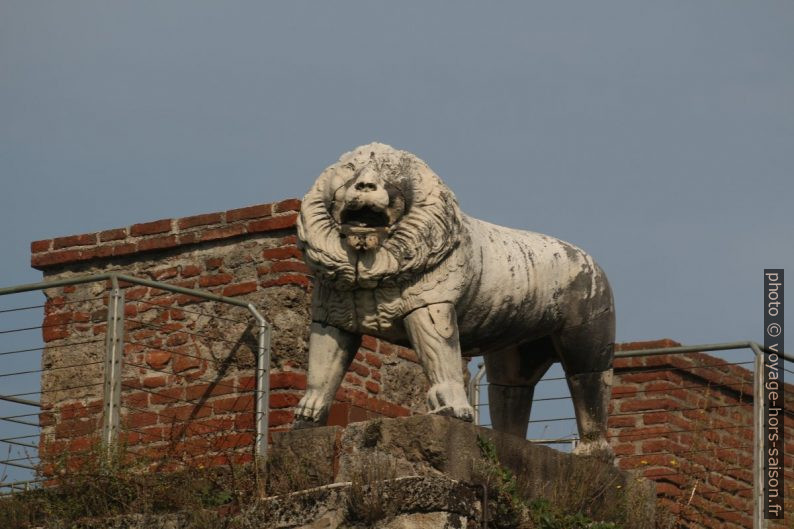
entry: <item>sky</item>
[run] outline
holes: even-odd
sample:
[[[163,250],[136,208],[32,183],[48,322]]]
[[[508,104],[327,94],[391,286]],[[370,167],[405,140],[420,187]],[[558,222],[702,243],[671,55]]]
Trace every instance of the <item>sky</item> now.
[[[38,281],[42,274],[29,266],[30,241],[303,196],[324,168],[355,146],[377,140],[417,154],[454,190],[465,213],[494,223],[546,233],[574,243],[591,253],[610,277],[616,301],[618,342],[669,337],[688,344],[762,339],[762,269],[794,266],[794,4],[790,0],[749,2],[733,0],[478,2],[385,2],[99,1],[39,2],[0,0],[0,243],[0,287]]]

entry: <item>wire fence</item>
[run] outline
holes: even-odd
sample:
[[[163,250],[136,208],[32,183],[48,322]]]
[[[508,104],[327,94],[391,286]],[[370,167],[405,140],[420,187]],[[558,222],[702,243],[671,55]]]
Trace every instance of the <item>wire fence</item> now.
[[[0,494],[26,490],[112,456],[151,469],[175,470],[181,467],[248,463],[265,454],[268,423],[264,397],[268,392],[266,371],[269,364],[269,327],[251,304],[213,294],[121,275],[108,274],[0,290],[0,389]],[[40,304],[41,290],[45,290],[46,300]]]
[[[23,491],[87,464],[92,458],[106,457],[109,444],[119,447],[119,456],[153,470],[249,463],[266,454],[268,423],[269,327],[250,304],[211,293],[113,274],[0,290],[0,403],[0,492]],[[700,524],[715,518],[726,527],[751,527],[758,496],[757,393],[754,381],[759,363],[743,350],[708,356],[691,347],[622,352],[616,362],[607,436],[622,467],[657,482],[657,490],[669,513],[688,523]],[[576,419],[562,370],[555,364],[537,386],[527,437],[532,441],[571,451],[577,444]],[[481,370],[472,379],[472,394],[479,424],[490,426],[486,374]],[[787,479],[794,483],[793,455],[787,452],[783,460]],[[699,347],[704,350],[726,350],[725,344]],[[784,423],[794,437],[789,411]]]
[[[656,482],[657,492],[666,514],[677,523],[705,527],[718,521],[722,527],[752,527],[757,493],[754,472],[754,383],[756,360],[742,343],[743,350],[724,350],[720,357],[689,351],[677,355],[674,347],[648,356],[642,351],[625,351],[616,359],[607,437],[617,457],[620,467]],[[555,364],[537,385],[532,413],[527,432],[528,440],[567,451],[575,448],[578,438],[575,414],[562,369]],[[490,427],[487,376],[480,363],[472,379],[477,392],[472,399],[482,426]],[[783,459],[786,481],[794,483],[794,454],[787,451]],[[790,439],[794,432],[794,415],[789,411],[785,422]],[[786,401],[794,405],[794,395],[788,391]],[[784,527],[783,522],[770,522],[769,527]],[[794,512],[794,504],[787,504],[789,512]]]

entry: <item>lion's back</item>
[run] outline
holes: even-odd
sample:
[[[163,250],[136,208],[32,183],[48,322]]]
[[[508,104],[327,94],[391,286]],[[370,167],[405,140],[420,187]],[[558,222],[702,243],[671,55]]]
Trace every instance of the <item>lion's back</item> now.
[[[569,307],[574,300],[591,299],[596,302],[601,284],[607,284],[602,271],[589,255],[574,245],[544,234],[499,226],[466,216],[464,221],[471,238],[470,253],[470,287],[459,305],[461,334],[481,338],[507,332],[545,335],[571,315]],[[611,291],[608,297],[611,304]]]

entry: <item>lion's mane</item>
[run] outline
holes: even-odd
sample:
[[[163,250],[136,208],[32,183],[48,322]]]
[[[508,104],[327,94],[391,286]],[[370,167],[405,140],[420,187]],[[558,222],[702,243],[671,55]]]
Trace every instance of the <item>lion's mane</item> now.
[[[313,270],[317,279],[334,289],[343,291],[360,288],[362,284],[387,285],[402,285],[413,282],[440,264],[460,244],[462,216],[455,195],[424,162],[412,154],[377,142],[358,148],[340,157],[339,161],[325,169],[304,198],[297,224],[298,240],[308,264]],[[369,163],[376,163],[382,178],[401,189],[406,202],[406,213],[393,227],[391,234],[375,252],[374,259],[362,260],[340,239],[340,227],[331,213],[334,194],[339,185],[351,178],[357,170]]]

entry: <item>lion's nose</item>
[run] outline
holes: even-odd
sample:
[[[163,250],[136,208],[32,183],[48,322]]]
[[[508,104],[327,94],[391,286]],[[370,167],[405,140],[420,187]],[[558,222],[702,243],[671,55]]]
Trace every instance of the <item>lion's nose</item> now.
[[[370,168],[365,168],[357,177],[353,186],[356,191],[363,192],[368,192],[377,191],[379,187],[379,178],[377,173]]]
[[[373,191],[377,190],[377,184],[374,182],[366,182],[360,181],[355,184],[355,189],[359,191]]]

